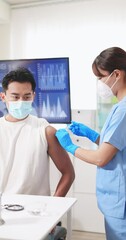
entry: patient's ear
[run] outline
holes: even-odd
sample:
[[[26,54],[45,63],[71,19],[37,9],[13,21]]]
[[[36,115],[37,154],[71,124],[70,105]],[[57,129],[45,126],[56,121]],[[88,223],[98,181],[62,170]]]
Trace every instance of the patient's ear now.
[[[5,101],[5,93],[4,92],[0,92],[0,98],[4,103]]]

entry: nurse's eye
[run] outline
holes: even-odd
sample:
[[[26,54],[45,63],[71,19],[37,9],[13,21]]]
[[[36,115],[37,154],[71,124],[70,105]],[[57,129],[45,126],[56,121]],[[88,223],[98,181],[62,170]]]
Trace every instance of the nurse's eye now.
[[[98,75],[97,80],[101,80],[107,77],[108,76],[99,76]]]
[[[103,78],[101,77],[97,77],[97,80],[101,80]]]

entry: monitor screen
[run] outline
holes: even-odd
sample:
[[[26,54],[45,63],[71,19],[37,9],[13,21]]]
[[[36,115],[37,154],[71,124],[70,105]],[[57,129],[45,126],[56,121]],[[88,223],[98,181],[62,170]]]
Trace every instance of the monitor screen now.
[[[69,68],[69,58],[50,58],[46,59],[32,59],[0,60],[0,91],[2,91],[2,85],[1,83],[3,78],[8,72],[17,68],[18,67],[24,67],[30,70],[34,76],[36,83],[36,92],[35,99],[33,105],[33,110],[32,114],[33,114],[41,118],[41,117],[47,119],[48,122],[53,123],[70,123],[71,119],[70,93],[70,89]],[[6,107],[4,103],[0,100],[0,117],[6,113]]]

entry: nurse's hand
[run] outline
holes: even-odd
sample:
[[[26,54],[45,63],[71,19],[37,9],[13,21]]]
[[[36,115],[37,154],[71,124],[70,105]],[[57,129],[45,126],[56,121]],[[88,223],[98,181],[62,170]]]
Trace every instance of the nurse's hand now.
[[[81,123],[80,123],[73,121],[72,122],[69,126],[68,128],[74,133],[72,134],[78,135],[76,136],[81,136],[86,137],[92,141],[92,142],[96,142],[97,138],[98,140],[99,134],[100,133],[98,133],[87,126]]]
[[[74,155],[75,154],[75,150],[80,147],[75,145],[72,143],[72,142],[68,132],[64,129],[60,129],[55,133],[57,134],[55,134],[61,146],[68,152],[69,152]]]

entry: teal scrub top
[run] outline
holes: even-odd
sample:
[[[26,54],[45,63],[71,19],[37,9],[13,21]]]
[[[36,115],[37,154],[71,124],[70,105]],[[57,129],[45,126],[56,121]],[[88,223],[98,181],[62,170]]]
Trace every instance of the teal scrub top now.
[[[97,197],[98,205],[103,214],[106,215],[119,218],[123,218],[124,217],[126,197],[126,97],[124,97],[121,101],[113,106],[101,132],[100,139],[100,143],[101,145],[104,141],[105,142],[109,143],[114,146],[118,149],[118,151],[111,161],[103,167],[97,167],[96,184],[96,193]]]

